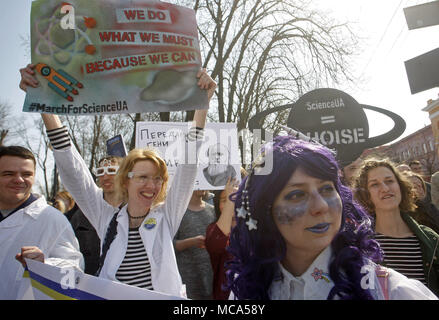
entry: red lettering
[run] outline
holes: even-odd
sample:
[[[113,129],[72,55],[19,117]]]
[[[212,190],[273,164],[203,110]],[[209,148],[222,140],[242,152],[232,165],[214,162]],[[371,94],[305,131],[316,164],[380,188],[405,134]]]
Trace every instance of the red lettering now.
[[[130,57],[130,65],[133,66],[137,66],[138,64],[138,62],[137,57]]]
[[[121,66],[118,60],[116,59],[114,59],[113,64],[113,69],[120,68],[121,68]]]
[[[106,42],[110,41],[111,37],[111,36],[113,32],[99,32],[99,35],[102,42]]]
[[[166,16],[163,12],[159,11],[154,11],[148,10],[148,19],[151,20],[166,20]]]
[[[148,18],[151,20],[166,20],[166,16],[163,12],[159,11],[152,11],[148,10]]]
[[[99,61],[95,63],[96,72],[97,71],[104,71],[103,62],[101,61]]]
[[[143,42],[147,41],[145,42],[150,42],[152,37],[152,33],[142,32],[140,33],[139,34],[141,39]]]
[[[138,19],[142,20],[146,20],[145,19],[144,11],[142,10],[137,10],[137,13]]]
[[[86,66],[86,72],[89,73],[94,73],[95,71],[93,65],[93,63],[87,63]]]
[[[178,62],[181,61],[180,58],[179,53],[174,52],[172,55],[172,59],[174,62]]]
[[[150,60],[152,64],[158,64],[160,61],[160,56],[156,55],[149,55]]]
[[[150,20],[154,20],[156,17],[156,13],[153,11],[149,11],[148,9],[148,17]]]
[[[108,67],[107,63],[109,64],[112,62],[109,60],[105,60],[104,63],[104,69],[106,70],[110,70],[112,69],[111,65],[109,66]]]
[[[137,33],[135,32],[123,32],[122,37],[123,38],[119,41],[123,41],[134,42],[134,35]]]
[[[165,20],[166,18],[165,14],[164,13],[159,11],[159,12],[156,13],[158,19],[161,20]]]
[[[111,41],[116,42],[124,42],[122,41],[134,42],[135,40],[135,36],[136,32],[126,32],[120,33],[122,32],[116,32],[110,31],[108,32],[99,32],[99,35],[102,42],[107,42]]]
[[[136,10],[124,10],[125,15],[128,20],[132,20],[136,19]],[[138,9],[137,12],[138,14]]]

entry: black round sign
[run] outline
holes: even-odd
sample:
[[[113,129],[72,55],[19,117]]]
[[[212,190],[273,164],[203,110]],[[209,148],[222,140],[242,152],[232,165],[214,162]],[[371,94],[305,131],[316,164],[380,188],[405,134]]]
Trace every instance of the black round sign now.
[[[326,146],[337,150],[337,155],[339,159],[345,159],[349,158],[354,160],[360,156],[366,145],[369,134],[369,127],[367,117],[363,109],[356,100],[349,95],[339,90],[333,89],[317,89],[304,95],[296,102],[291,110],[287,123],[288,126],[297,130]]]
[[[342,91],[336,89],[326,88],[311,91],[302,96],[296,103],[278,107],[261,112],[249,120],[249,128],[252,130],[262,128],[262,124],[266,116],[269,114],[287,109],[291,109],[287,122],[288,127],[297,130],[324,145],[337,151],[337,158],[342,166],[347,165],[357,159],[365,149],[375,147],[389,142],[397,138],[404,132],[406,125],[404,120],[398,115],[392,112],[379,108],[371,106],[359,104],[354,98]],[[369,124],[364,109],[372,110],[389,116],[394,122],[394,127],[389,131],[379,136],[369,138]]]

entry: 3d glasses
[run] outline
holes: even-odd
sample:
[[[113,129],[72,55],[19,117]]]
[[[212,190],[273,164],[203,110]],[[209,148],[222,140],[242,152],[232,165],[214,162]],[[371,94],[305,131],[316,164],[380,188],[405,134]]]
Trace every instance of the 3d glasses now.
[[[94,172],[97,177],[105,175],[105,174],[110,175],[115,175],[117,172],[119,168],[119,166],[106,166],[102,167],[99,167],[94,169]]]

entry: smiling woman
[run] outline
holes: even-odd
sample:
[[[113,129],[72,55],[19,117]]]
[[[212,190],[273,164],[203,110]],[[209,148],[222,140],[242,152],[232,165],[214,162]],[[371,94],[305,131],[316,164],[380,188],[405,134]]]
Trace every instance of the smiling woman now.
[[[249,175],[241,184],[235,196],[235,207],[237,214],[237,224],[231,233],[229,251],[234,258],[227,265],[228,286],[236,299],[290,299],[294,300],[353,299],[435,299],[434,295],[419,282],[410,283],[407,278],[391,269],[384,269],[387,286],[367,285],[366,277],[370,283],[380,283],[377,276],[382,271],[374,262],[380,261],[381,257],[378,243],[372,239],[371,221],[365,211],[352,200],[352,194],[348,187],[341,183],[338,164],[332,152],[327,148],[314,142],[306,142],[287,136],[280,136],[263,148],[260,159],[253,167]],[[272,171],[265,175],[258,174],[260,167],[269,163],[272,158]],[[364,269],[369,271],[366,276]]]
[[[439,293],[439,266],[437,262],[439,255],[438,251],[439,237],[431,228],[418,224],[412,216],[417,207],[415,203],[415,190],[406,176],[400,172],[390,160],[372,158],[365,161],[358,173],[355,185],[356,197],[375,219],[375,239],[379,242],[384,253],[383,264],[396,270],[410,278],[418,280],[427,285],[437,296]]]
[[[137,149],[131,150],[128,155],[122,162],[116,175],[116,188],[125,205],[118,208],[113,206],[104,200],[102,190],[95,183],[83,159],[72,143],[65,128],[57,115],[41,114],[53,149],[54,157],[64,185],[95,229],[101,241],[101,253],[100,264],[97,275],[103,278],[179,297],[186,297],[186,292],[178,270],[172,240],[176,233],[187,207],[194,186],[198,163],[192,163],[183,157],[191,153],[198,153],[208,110],[202,109],[194,112],[193,126],[190,130],[187,139],[182,142],[181,160],[173,178],[173,182],[166,195],[167,169],[164,160],[154,151]],[[216,84],[203,68],[194,77],[200,89],[207,91],[208,101],[213,96]],[[38,83],[34,76],[34,65],[29,65],[21,70],[22,78],[20,85],[24,90],[29,86],[37,87]],[[112,176],[113,170],[107,165],[115,163],[108,163],[97,169],[103,187],[105,187],[105,177]]]
[[[168,177],[167,167],[165,161],[161,158],[157,152],[151,149],[133,149],[123,161],[116,177],[116,189],[121,201],[130,204],[130,200],[132,204],[128,206],[132,215],[137,210],[143,211],[147,206],[148,208],[163,202],[166,196]]]

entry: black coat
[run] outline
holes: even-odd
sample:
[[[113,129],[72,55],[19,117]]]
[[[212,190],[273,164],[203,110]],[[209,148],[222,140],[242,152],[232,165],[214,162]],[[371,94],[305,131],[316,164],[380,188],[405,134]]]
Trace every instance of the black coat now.
[[[73,209],[66,213],[66,216],[69,220],[71,224],[79,243],[81,253],[83,254],[85,263],[85,273],[95,275],[96,272],[99,266],[100,246],[100,240],[95,230],[88,220],[77,205],[75,203],[75,207]]]

